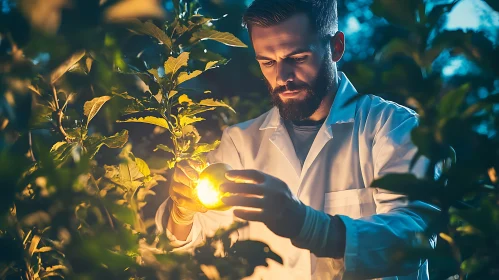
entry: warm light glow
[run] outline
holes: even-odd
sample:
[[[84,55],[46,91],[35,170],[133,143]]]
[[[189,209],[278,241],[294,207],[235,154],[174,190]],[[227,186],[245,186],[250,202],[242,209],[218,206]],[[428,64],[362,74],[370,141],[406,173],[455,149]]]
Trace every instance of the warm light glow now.
[[[214,184],[207,179],[201,179],[198,183],[196,190],[197,191],[197,195],[202,204],[207,207],[210,208],[219,206],[222,203],[220,199],[221,199],[221,194],[218,190],[214,185]]]

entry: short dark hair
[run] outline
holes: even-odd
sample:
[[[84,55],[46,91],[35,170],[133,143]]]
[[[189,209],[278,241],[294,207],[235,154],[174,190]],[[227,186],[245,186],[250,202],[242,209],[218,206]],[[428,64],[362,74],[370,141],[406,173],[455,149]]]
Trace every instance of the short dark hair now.
[[[301,13],[305,13],[310,20],[313,29],[317,32],[319,36],[323,37],[334,34],[338,29],[337,6],[337,0],[254,0],[243,15],[243,24],[251,33],[251,26],[267,27],[279,24],[294,15]]]

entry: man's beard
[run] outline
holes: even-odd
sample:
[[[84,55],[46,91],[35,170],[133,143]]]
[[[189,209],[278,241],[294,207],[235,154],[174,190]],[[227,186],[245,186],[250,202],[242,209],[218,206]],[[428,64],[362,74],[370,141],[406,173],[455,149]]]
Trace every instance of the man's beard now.
[[[313,86],[305,83],[296,84],[295,82],[288,83],[284,86],[279,86],[273,89],[268,81],[265,79],[271,95],[272,104],[278,108],[280,115],[284,120],[297,121],[305,120],[315,113],[326,96],[333,90],[334,84],[334,65],[330,58],[326,57],[319,70],[317,78]],[[287,91],[297,91],[295,90],[306,91],[305,99],[299,100],[290,99],[284,102],[278,94]]]

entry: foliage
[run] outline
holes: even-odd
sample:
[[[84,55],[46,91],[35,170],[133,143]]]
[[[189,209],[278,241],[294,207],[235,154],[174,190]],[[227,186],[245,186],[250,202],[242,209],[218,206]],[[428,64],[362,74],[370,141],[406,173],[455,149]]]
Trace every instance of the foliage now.
[[[460,0],[429,6],[429,1],[417,0],[406,1],[374,0],[370,9],[377,15],[385,18],[391,25],[382,27],[385,33],[395,34],[380,47],[373,60],[345,63],[344,69],[363,92],[377,93],[381,92],[388,93],[390,99],[402,102],[415,109],[420,119],[419,125],[412,133],[412,140],[418,147],[419,151],[413,162],[423,155],[430,161],[425,180],[405,174],[388,175],[374,182],[374,186],[408,194],[410,198],[424,200],[440,207],[441,214],[430,227],[428,235],[437,232],[439,237],[436,250],[424,248],[404,253],[418,257],[428,257],[430,261],[431,277],[435,279],[444,279],[457,274],[463,279],[495,279],[499,277],[499,249],[497,239],[499,235],[499,197],[497,173],[499,166],[499,149],[497,103],[498,90],[495,85],[499,76],[499,69],[496,62],[499,58],[499,48],[480,32],[456,30],[450,31],[443,29],[446,15]],[[479,73],[447,77],[438,66],[439,60],[460,57],[480,68]],[[496,8],[495,1],[486,1]],[[435,174],[435,167],[441,170],[440,174]]]
[[[255,267],[266,263],[266,257],[282,262],[265,244],[253,241],[240,241],[232,246],[229,236],[244,224],[236,224],[226,231],[221,231],[195,250],[196,255],[173,253],[164,234],[156,235],[154,220],[144,216],[144,210],[155,190],[164,189],[175,163],[185,159],[193,159],[204,163],[206,153],[217,147],[218,141],[203,143],[195,125],[217,108],[233,109],[222,101],[203,97],[207,92],[184,87],[188,82],[206,71],[226,64],[228,60],[204,48],[203,41],[209,40],[235,47],[247,47],[231,33],[217,31],[212,23],[217,20],[199,14],[199,5],[194,1],[173,1],[175,11],[171,20],[164,22],[165,13],[156,1],[115,0],[42,1],[3,1],[10,11],[3,13],[0,28],[0,90],[2,94],[0,114],[0,183],[2,190],[0,201],[0,279],[41,279],[49,277],[87,279],[157,279],[240,278],[252,274]],[[116,128],[129,123],[138,123],[145,127],[152,126],[171,140],[157,145],[156,151],[162,151],[163,167],[154,169],[144,160],[133,153],[129,130]],[[136,54],[127,48],[130,44],[142,46]],[[151,62],[144,53],[157,59]]]

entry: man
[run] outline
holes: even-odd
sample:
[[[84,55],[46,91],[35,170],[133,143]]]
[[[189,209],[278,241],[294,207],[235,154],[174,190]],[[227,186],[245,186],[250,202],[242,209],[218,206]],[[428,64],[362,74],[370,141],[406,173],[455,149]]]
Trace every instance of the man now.
[[[258,279],[365,279],[388,277],[382,279],[428,279],[427,264],[423,260],[396,258],[416,246],[428,245],[431,240],[422,240],[418,237],[426,228],[430,217],[439,210],[423,202],[409,201],[402,195],[375,188],[369,188],[373,180],[389,173],[409,173],[409,166],[416,150],[410,139],[410,132],[417,124],[416,114],[407,108],[371,95],[364,96],[352,103],[345,102],[357,94],[355,89],[344,74],[337,71],[336,64],[342,57],[345,47],[344,34],[337,30],[336,0],[255,0],[245,13],[244,18],[260,66],[271,93],[274,108],[258,118],[230,127],[224,131],[219,149],[209,155],[209,161],[226,163],[236,169],[225,174],[230,183],[223,184],[221,189],[232,194],[222,201],[234,209],[227,211],[208,211],[197,202],[192,190],[198,175],[192,165],[184,163],[178,165],[170,192],[172,203],[163,203],[156,215],[158,229],[167,233],[173,244],[181,250],[191,247],[218,228],[229,224],[237,217],[249,221],[249,226],[239,232],[239,239],[261,240],[283,258],[283,267],[271,261],[268,268],[258,268],[254,275]],[[424,173],[425,163],[421,161],[410,171],[421,177]]]

